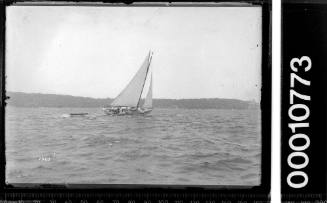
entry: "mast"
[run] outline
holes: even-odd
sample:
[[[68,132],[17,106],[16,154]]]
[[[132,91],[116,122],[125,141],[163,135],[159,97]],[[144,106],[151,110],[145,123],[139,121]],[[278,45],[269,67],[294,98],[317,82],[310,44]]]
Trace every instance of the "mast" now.
[[[141,93],[139,97],[138,104],[137,102],[137,107],[138,109],[139,105],[141,98],[143,92],[146,79],[148,75],[149,67],[150,67],[153,53],[150,49],[149,54],[149,64],[147,68],[146,75],[145,79],[144,80]]]
[[[143,106],[143,108],[152,108],[152,87],[153,89],[152,84],[153,79],[152,70],[150,74],[149,72],[150,82],[150,83],[147,95],[146,94],[145,100]]]

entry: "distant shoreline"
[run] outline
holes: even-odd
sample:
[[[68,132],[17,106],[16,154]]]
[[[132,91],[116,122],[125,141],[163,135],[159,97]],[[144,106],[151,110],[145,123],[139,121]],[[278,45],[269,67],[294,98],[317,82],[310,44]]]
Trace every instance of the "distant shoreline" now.
[[[19,106],[7,105],[6,108],[11,109],[16,109],[14,108],[21,109],[100,109],[103,107],[43,107],[23,106]],[[178,108],[160,107],[155,107],[154,110],[163,110],[167,109],[174,110],[172,109],[185,110],[227,110],[234,111],[232,110],[241,111],[255,111],[260,110],[256,108],[240,109],[231,109],[213,108]]]
[[[113,99],[109,98],[103,98],[105,99],[97,98],[85,97],[65,95],[51,94],[32,93],[14,92],[7,92],[8,99],[6,100],[7,106],[22,107],[38,107],[71,108],[100,108],[110,104]],[[261,105],[256,102],[252,101],[246,101],[235,99],[213,98],[202,98],[200,99],[153,99],[153,104],[155,108],[173,108],[196,109],[259,109]]]

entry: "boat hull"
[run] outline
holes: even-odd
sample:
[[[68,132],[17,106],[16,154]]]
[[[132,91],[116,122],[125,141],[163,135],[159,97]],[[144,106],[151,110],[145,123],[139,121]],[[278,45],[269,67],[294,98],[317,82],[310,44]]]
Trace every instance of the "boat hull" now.
[[[107,115],[116,116],[133,115],[144,115],[149,113],[153,110],[151,109],[133,108],[103,108],[104,113]]]

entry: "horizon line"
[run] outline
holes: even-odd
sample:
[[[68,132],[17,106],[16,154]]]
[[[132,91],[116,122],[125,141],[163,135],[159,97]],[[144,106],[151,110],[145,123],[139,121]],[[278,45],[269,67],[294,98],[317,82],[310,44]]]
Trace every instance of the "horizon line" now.
[[[85,98],[98,99],[113,99],[115,98],[109,97],[93,97],[87,96],[71,95],[67,94],[53,93],[49,93],[31,92],[13,91],[5,91],[8,93],[16,93],[31,94],[35,94],[52,95],[64,96],[79,97]],[[231,98],[213,97],[203,97],[201,98],[152,98],[155,99],[161,99],[174,100],[178,100],[189,99],[187,100],[196,99],[222,99],[233,100],[237,100],[249,102],[253,102],[260,103],[260,101],[256,101],[255,99],[251,99],[247,100],[235,98]]]

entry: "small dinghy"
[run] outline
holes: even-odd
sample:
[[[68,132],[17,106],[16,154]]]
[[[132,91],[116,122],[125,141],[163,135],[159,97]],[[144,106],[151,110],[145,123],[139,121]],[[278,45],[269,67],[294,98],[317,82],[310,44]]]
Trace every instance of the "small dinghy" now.
[[[88,113],[70,113],[69,116],[84,116],[88,115]]]

